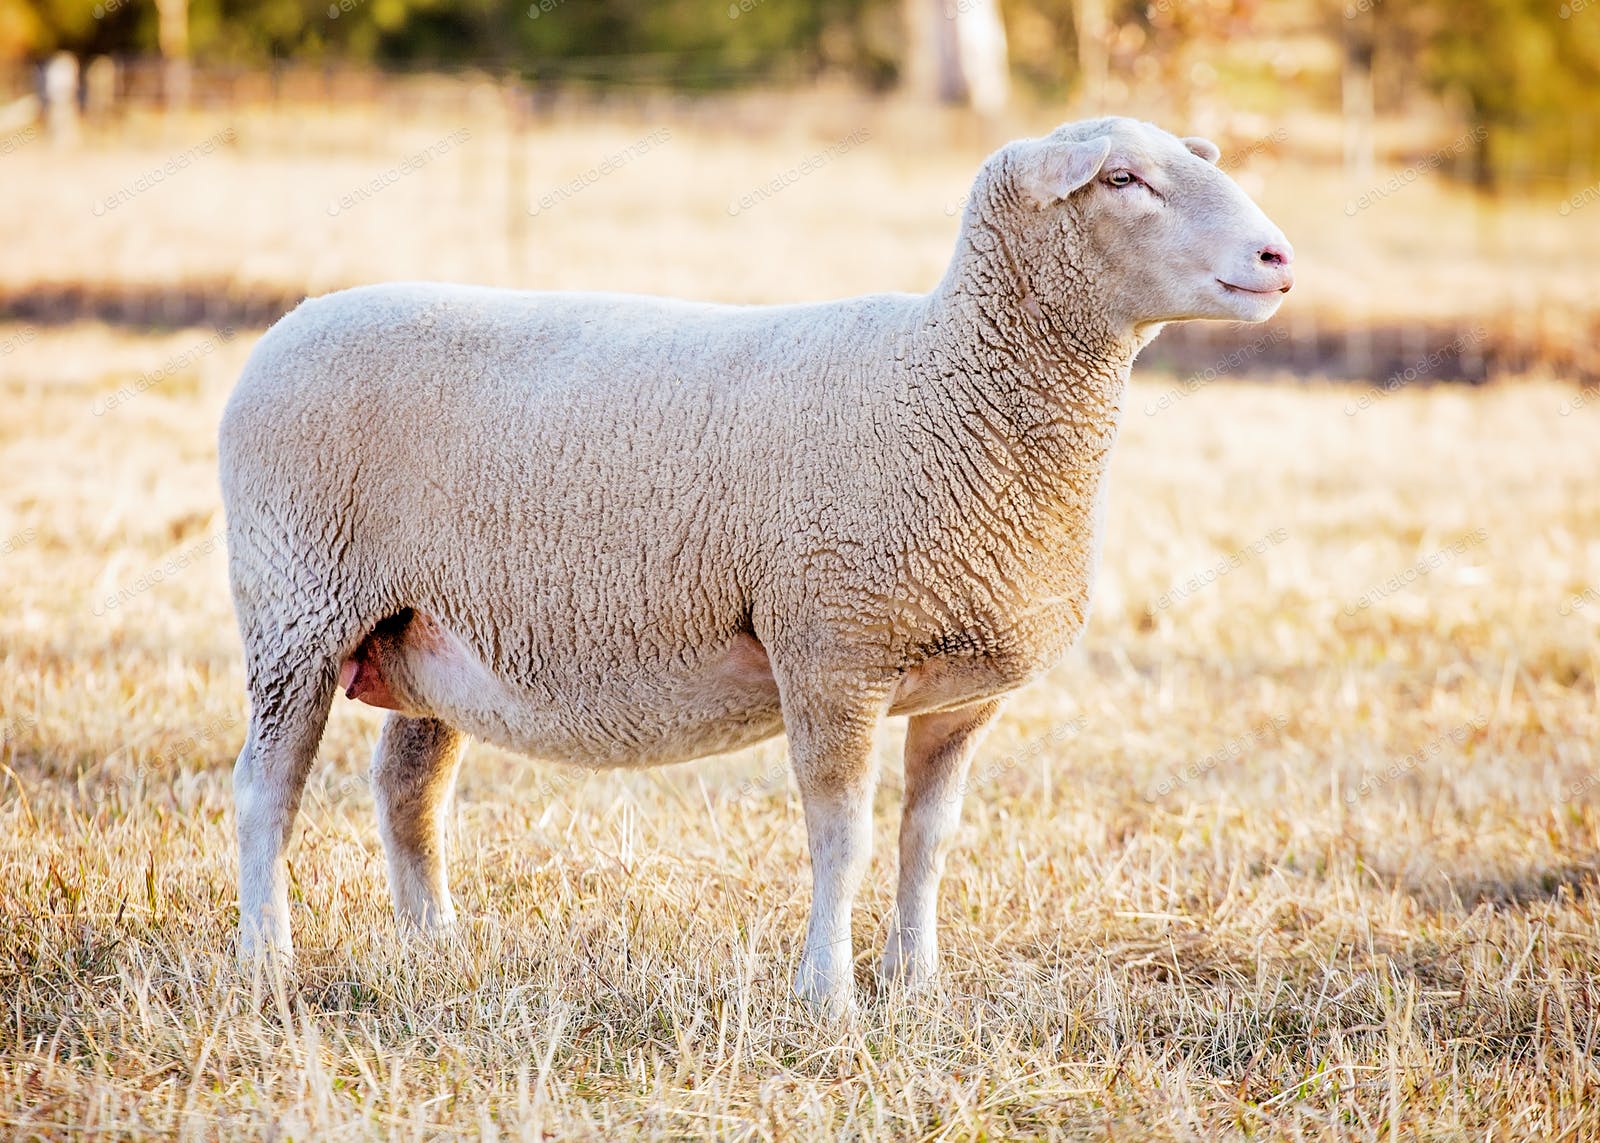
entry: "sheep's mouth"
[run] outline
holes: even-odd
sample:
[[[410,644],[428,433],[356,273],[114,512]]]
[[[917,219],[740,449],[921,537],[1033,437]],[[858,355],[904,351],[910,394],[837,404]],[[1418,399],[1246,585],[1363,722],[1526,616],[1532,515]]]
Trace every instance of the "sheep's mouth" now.
[[[1269,296],[1290,291],[1291,286],[1272,287],[1265,289],[1257,289],[1239,285],[1217,278],[1216,281],[1226,290],[1260,296]]]

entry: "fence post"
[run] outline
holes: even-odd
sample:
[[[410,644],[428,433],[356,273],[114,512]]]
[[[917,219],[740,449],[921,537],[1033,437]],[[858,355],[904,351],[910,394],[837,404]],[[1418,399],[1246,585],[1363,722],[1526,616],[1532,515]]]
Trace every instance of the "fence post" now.
[[[84,72],[85,116],[92,122],[108,119],[117,100],[117,63],[111,56],[102,55],[94,57],[88,64]]]
[[[65,146],[76,142],[79,134],[78,107],[79,66],[77,59],[68,52],[58,52],[44,65],[43,86],[46,109],[47,132],[53,146]]]

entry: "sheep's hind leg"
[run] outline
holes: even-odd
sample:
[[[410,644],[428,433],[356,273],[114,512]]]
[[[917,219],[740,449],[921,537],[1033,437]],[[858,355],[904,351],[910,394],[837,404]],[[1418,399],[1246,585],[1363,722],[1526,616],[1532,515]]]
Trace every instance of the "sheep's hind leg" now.
[[[895,912],[879,971],[880,980],[887,984],[898,980],[911,987],[927,984],[936,975],[938,958],[936,925],[937,895],[949,846],[958,822],[971,760],[979,739],[1001,705],[995,700],[948,711],[915,716],[909,719],[904,755],[905,790],[899,841],[899,881]]]
[[[432,931],[453,923],[455,913],[448,886],[445,858],[445,822],[466,740],[458,730],[436,719],[390,714],[386,719],[373,757],[372,776],[381,834],[388,860],[391,893],[400,922]]]
[[[288,872],[285,854],[306,781],[325,726],[336,683],[338,660],[334,655],[270,656],[256,654],[249,661],[251,714],[246,740],[234,769],[239,864],[240,956],[247,961],[272,954],[286,961],[292,953],[288,897]]]

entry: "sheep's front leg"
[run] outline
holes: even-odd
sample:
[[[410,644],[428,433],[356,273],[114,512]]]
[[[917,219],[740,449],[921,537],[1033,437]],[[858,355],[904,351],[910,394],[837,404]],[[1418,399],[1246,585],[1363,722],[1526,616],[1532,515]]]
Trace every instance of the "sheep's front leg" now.
[[[879,701],[847,712],[819,704],[799,708],[786,695],[785,712],[791,757],[804,808],[813,878],[813,897],[804,948],[794,984],[796,994],[830,1016],[840,1016],[853,1006],[851,910],[870,855],[872,803],[876,777],[871,758],[872,738],[882,705]]]
[[[948,851],[959,817],[971,760],[982,731],[990,724],[1001,704],[995,700],[947,711],[910,717],[904,753],[905,791],[899,842],[899,881],[895,912],[880,968],[880,979],[886,983],[899,980],[910,986],[926,984],[937,972],[936,910],[938,890]]]
[[[433,718],[414,718],[395,713],[387,717],[373,758],[372,775],[381,835],[388,858],[391,893],[400,921],[429,931],[447,926],[455,919],[446,875],[444,825],[466,739],[457,730]]]

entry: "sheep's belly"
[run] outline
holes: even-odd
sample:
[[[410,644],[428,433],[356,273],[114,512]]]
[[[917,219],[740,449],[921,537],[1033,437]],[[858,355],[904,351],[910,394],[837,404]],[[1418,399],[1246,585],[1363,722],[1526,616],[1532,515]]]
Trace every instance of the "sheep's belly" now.
[[[741,749],[782,731],[779,696],[764,649],[752,636],[738,636],[693,667],[657,672],[639,669],[628,687],[614,683],[577,694],[521,685],[499,678],[471,652],[465,642],[429,618],[420,615],[407,632],[402,645],[403,664],[391,672],[393,685],[379,688],[392,702],[377,703],[408,713],[439,718],[475,737],[528,756],[592,767],[630,767],[666,764]]]

